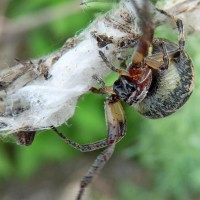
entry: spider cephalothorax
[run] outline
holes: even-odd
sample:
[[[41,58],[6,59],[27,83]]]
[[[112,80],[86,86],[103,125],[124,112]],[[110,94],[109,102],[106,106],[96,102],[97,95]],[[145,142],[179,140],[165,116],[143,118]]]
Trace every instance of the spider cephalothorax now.
[[[151,69],[148,68],[148,66],[146,66],[139,68],[135,68],[131,70],[132,77],[126,76],[120,76],[120,78],[116,81],[114,82],[113,86],[113,90],[120,99],[131,105],[139,103],[145,98],[148,91],[150,87],[152,80],[152,73]]]

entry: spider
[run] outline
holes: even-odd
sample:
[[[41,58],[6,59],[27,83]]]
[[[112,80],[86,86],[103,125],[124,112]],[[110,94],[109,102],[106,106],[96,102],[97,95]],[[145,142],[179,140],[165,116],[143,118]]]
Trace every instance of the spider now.
[[[91,92],[99,94],[107,94],[108,96],[105,102],[105,110],[106,122],[108,130],[108,135],[105,139],[89,144],[82,145],[70,140],[60,132],[55,127],[51,127],[53,131],[68,144],[82,152],[87,152],[105,148],[105,149],[96,159],[80,183],[80,189],[76,199],[81,200],[85,189],[92,180],[95,175],[100,171],[111,157],[114,151],[117,142],[118,142],[126,135],[126,124],[125,115],[121,103],[123,101],[132,106],[145,117],[156,119],[165,117],[177,111],[188,99],[192,93],[194,82],[194,77],[193,66],[191,61],[184,49],[185,43],[183,28],[183,24],[181,20],[161,9],[155,9],[160,13],[165,15],[175,22],[178,30],[178,45],[166,39],[154,38],[154,27],[150,11],[150,1],[142,1],[142,7],[141,8],[132,0],[132,3],[138,16],[140,17],[141,35],[138,39],[136,49],[133,54],[129,65],[124,68],[117,68],[111,63],[107,59],[103,51],[99,50],[99,54],[106,66],[114,72],[118,74],[119,78],[114,82],[112,86],[106,86],[102,79],[96,76],[93,78],[101,85],[100,89],[95,88],[91,88]],[[14,134],[14,135],[20,145],[30,145],[32,142],[36,133],[35,131],[20,131]],[[112,39],[105,36],[100,35],[96,37],[98,45],[100,49],[108,44],[112,43]]]

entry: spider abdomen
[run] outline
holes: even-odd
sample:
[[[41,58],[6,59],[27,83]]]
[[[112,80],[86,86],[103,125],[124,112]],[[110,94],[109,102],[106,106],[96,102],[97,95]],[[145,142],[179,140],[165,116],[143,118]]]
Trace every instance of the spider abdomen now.
[[[194,74],[192,62],[185,51],[178,51],[170,60],[169,64],[168,69],[164,70],[153,70],[153,77],[151,85],[147,94],[145,98],[139,103],[134,105],[135,109],[141,114],[146,117],[154,119],[161,118],[168,116],[175,112],[187,101],[191,94],[193,90],[194,84]],[[179,47],[175,44],[166,40],[162,40],[166,43],[167,51],[169,52],[178,48]],[[153,42],[153,49],[152,54],[160,53],[160,50],[157,45]]]

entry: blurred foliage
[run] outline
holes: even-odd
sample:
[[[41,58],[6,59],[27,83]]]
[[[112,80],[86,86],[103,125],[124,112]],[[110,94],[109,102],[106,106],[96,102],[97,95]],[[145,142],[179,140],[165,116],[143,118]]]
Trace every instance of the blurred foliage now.
[[[142,200],[146,199],[151,200],[169,199],[184,200],[189,200],[193,196],[198,196],[200,198],[200,140],[200,131],[199,118],[200,114],[199,99],[199,86],[200,82],[196,77],[196,87],[192,96],[185,106],[173,115],[164,119],[154,120],[145,119],[134,111],[135,110],[124,104],[127,118],[128,128],[127,134],[123,141],[117,145],[117,150],[118,154],[120,153],[128,159],[132,159],[148,172],[150,179],[148,186],[133,185],[129,180],[125,180],[119,183],[118,195],[118,199],[132,200],[133,199]],[[29,147],[20,147],[12,143],[6,142],[6,139],[0,142],[0,184],[5,180],[11,177],[26,178],[31,176],[43,165],[53,162],[62,162],[71,159],[81,154],[67,145],[54,134],[50,131],[43,131],[37,135],[33,145]],[[97,14],[107,10],[110,6],[98,7],[92,8],[88,6],[83,8],[78,12],[61,20],[53,22],[41,28],[31,31],[25,39],[26,47],[26,56],[31,57],[37,57],[52,52],[61,46],[67,38],[71,37],[84,29]],[[80,100],[77,106],[75,116],[59,129],[73,140],[82,143],[87,143],[97,140],[106,136],[106,130],[103,106],[104,97],[91,94],[86,94]],[[67,1],[68,0],[37,0],[33,1],[19,0],[10,0],[10,2],[7,15],[12,19],[35,12],[44,8],[54,6]],[[200,64],[200,59],[198,50],[200,42],[200,38],[195,35],[186,37],[186,48],[193,61],[197,77],[200,72],[198,67]],[[164,25],[156,30],[156,36],[161,37],[170,38],[170,40],[177,41],[176,31],[172,31],[170,26]],[[112,83],[114,76],[110,75],[106,80],[107,83]]]

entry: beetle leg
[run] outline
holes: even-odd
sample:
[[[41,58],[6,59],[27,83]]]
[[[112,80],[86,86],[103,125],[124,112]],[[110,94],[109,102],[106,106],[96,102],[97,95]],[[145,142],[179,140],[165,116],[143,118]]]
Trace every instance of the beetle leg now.
[[[113,99],[110,99],[106,100],[105,105],[106,118],[108,129],[108,134],[107,143],[108,147],[98,156],[84,177],[83,178],[80,184],[80,189],[76,200],[81,200],[83,193],[84,193],[85,189],[92,180],[95,175],[100,171],[111,157],[114,151],[116,143],[125,135],[125,129],[126,131],[125,122],[124,112],[123,110],[120,102]]]
[[[174,21],[175,21],[178,31],[179,35],[179,40],[178,38],[179,42],[179,47],[181,51],[184,50],[185,43],[184,30],[183,24],[182,20],[176,17],[161,9],[156,8],[157,10],[158,11],[166,16],[170,18]]]

